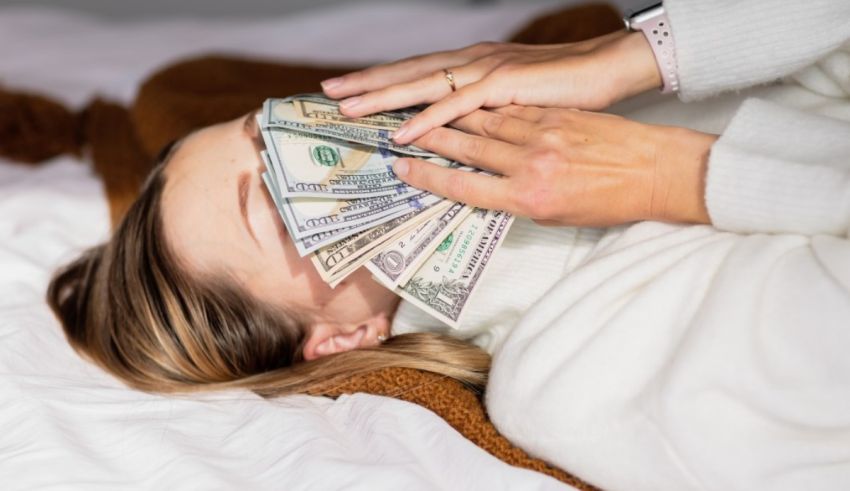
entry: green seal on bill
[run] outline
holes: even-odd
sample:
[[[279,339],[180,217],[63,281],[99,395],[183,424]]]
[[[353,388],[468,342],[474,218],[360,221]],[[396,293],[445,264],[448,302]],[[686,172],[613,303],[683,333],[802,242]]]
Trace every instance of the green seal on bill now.
[[[341,158],[338,152],[335,148],[325,145],[319,145],[317,146],[311,146],[310,152],[312,159],[316,164],[327,167],[332,167],[340,163]]]
[[[442,252],[448,249],[450,246],[453,240],[453,233],[451,233],[440,243],[441,244],[437,247],[436,252]]]

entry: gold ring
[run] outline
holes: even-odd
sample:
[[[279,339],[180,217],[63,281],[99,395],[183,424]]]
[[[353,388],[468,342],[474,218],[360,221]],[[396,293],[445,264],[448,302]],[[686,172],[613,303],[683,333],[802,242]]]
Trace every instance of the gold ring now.
[[[447,69],[443,69],[443,71],[445,75],[446,80],[451,88],[452,92],[455,92],[457,89],[455,82],[454,75],[451,71]]]

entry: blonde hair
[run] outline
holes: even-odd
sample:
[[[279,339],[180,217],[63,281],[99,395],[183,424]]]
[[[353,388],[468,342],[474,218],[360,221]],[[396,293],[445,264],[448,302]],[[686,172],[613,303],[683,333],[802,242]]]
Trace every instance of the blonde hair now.
[[[357,349],[305,362],[302,354],[308,327],[299,315],[259,301],[224,277],[191,277],[181,265],[164,237],[160,204],[165,180],[163,172],[164,164],[157,165],[108,243],[91,248],[55,274],[48,288],[47,301],[62,323],[67,338],[74,349],[132,387],[149,392],[169,393],[242,388],[270,397],[293,393],[314,393],[354,375],[389,367],[415,368],[450,376],[480,392],[484,389],[490,362],[489,354],[473,345],[452,337],[430,333],[416,333],[393,336],[380,346]]]

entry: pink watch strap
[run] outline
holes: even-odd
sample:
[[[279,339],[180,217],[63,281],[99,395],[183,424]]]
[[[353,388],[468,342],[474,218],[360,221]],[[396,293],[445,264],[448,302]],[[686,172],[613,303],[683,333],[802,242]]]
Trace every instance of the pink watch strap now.
[[[640,29],[648,41],[653,51],[663,83],[661,93],[677,92],[679,88],[679,80],[677,74],[677,66],[673,36],[668,17],[662,9],[661,13],[631,25],[634,30]]]

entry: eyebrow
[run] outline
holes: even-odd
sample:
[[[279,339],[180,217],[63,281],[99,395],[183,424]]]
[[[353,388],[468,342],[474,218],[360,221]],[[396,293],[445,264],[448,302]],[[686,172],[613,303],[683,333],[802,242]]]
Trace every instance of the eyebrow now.
[[[243,132],[250,138],[252,143],[257,151],[259,153],[265,150],[265,146],[260,135],[256,117],[258,110],[255,110],[248,113],[243,124]]]
[[[254,116],[256,115],[257,111],[253,110],[246,115],[245,120],[243,124],[243,130],[250,135],[256,127],[256,120]]]
[[[251,174],[247,171],[243,171],[238,178],[237,188],[240,211],[243,221],[247,231],[259,248],[261,248],[248,219],[247,206],[247,200],[250,188]]]

